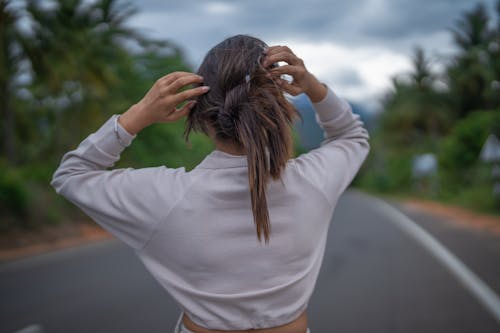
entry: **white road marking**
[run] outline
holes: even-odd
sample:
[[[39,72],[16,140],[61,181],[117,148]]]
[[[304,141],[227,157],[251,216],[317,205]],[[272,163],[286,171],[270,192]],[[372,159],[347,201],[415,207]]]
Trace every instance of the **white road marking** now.
[[[357,192],[376,203],[374,206],[384,213],[385,216],[389,217],[389,220],[419,243],[428,251],[445,267],[449,270],[452,274],[493,316],[500,324],[500,296],[473,272],[459,259],[437,240],[415,222],[405,215],[384,201],[375,197],[359,192]]]
[[[32,324],[20,330],[18,330],[12,333],[41,333],[43,332],[43,328],[42,325],[38,324]]]

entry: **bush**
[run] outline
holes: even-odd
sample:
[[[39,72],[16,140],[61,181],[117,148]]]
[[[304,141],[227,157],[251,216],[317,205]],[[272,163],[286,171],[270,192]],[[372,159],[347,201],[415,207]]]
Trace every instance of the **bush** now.
[[[474,171],[475,165],[482,163],[479,159],[480,152],[489,134],[493,133],[500,134],[500,110],[482,111],[473,112],[467,117],[457,123],[449,136],[443,142],[438,153],[438,159],[441,179],[443,186],[453,191],[458,188],[471,185],[477,182]]]
[[[2,164],[0,167],[0,220],[2,221],[0,225],[0,230],[6,230],[13,219],[20,219],[21,221],[25,221],[28,215],[29,204],[30,198],[28,189],[26,187],[22,177],[16,169],[8,168]]]
[[[388,192],[405,193],[411,191],[412,179],[411,175],[412,153],[404,152],[397,153],[380,151],[376,152],[372,149],[370,155],[364,164],[354,184],[359,185],[368,189],[387,193]]]

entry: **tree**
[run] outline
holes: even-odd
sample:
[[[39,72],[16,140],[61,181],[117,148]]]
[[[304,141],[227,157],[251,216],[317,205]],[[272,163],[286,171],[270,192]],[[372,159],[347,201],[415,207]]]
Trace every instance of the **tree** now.
[[[67,142],[73,142],[79,138],[86,129],[93,126],[103,117],[102,108],[94,107],[97,100],[105,98],[112,86],[118,82],[117,67],[124,62],[130,62],[129,55],[120,42],[119,37],[132,39],[138,37],[124,26],[124,22],[135,12],[129,8],[118,7],[115,0],[99,1],[89,5],[81,0],[57,0],[55,8],[47,9],[40,8],[37,1],[29,1],[27,10],[33,20],[31,36],[26,36],[23,41],[23,47],[31,64],[33,76],[31,88],[39,109],[44,109],[40,114],[51,126],[47,133],[52,134],[49,140],[50,144],[46,146],[52,149],[52,153],[57,153],[67,148]]]
[[[115,0],[104,0],[93,2],[81,0],[56,0],[55,6],[48,8],[40,6],[40,1],[29,0],[26,7],[26,12],[31,19],[31,31],[19,39],[25,58],[29,61],[32,80],[28,87],[33,97],[23,105],[20,117],[22,128],[19,133],[25,133],[24,141],[29,148],[24,150],[24,160],[57,156],[88,133],[88,129],[94,128],[116,109],[108,107],[114,103],[115,90],[126,89],[123,84],[124,76],[131,78],[127,83],[137,81],[140,69],[138,65],[141,54],[156,54],[160,56],[165,49],[171,53],[162,57],[166,59],[179,59],[179,49],[166,41],[154,40],[144,37],[126,25],[128,19],[137,11]],[[134,95],[125,95],[123,102],[129,102]],[[135,45],[134,52],[126,43]]]
[[[494,81],[491,59],[488,48],[494,37],[493,31],[489,27],[489,17],[486,9],[483,4],[478,4],[473,10],[464,13],[462,17],[458,20],[455,28],[451,30],[453,34],[453,40],[458,48],[458,52],[447,69],[447,74],[449,79],[450,95],[454,103],[454,108],[459,118],[465,117],[469,112],[479,109],[487,109],[493,107],[492,103],[487,96],[492,81]]]
[[[13,93],[16,84],[15,77],[18,71],[18,64],[21,58],[18,41],[19,32],[14,24],[19,16],[18,11],[10,8],[11,2],[8,0],[0,1],[0,115],[2,123],[1,132],[2,145],[1,150],[8,164],[15,164],[16,160],[16,141],[14,129],[15,119],[15,112],[12,105]]]
[[[398,148],[407,149],[411,147],[419,149],[432,149],[433,142],[447,133],[451,126],[452,120],[444,93],[436,90],[435,85],[438,76],[430,70],[430,61],[421,47],[416,47],[414,50],[412,71],[404,76],[393,78],[392,82],[393,88],[391,92],[386,95],[384,102],[384,112],[381,118],[381,133],[388,145]]]
[[[23,225],[39,225],[42,221],[54,222],[61,213],[58,199],[46,185],[62,155],[95,130],[113,113],[121,113],[142,98],[155,80],[169,72],[178,70],[191,71],[180,49],[170,42],[145,38],[126,26],[127,20],[136,11],[119,0],[53,0],[53,6],[40,6],[41,1],[25,0],[26,6],[12,6],[13,2],[0,0],[0,103],[2,156],[6,155],[9,163],[0,163],[0,229]],[[144,130],[120,161],[127,166],[142,167],[146,164],[177,166],[199,162],[208,150],[207,139],[198,138],[195,150],[186,151],[182,138],[183,124],[178,123],[168,126],[154,125]],[[15,24],[21,18],[30,24],[28,28]],[[22,83],[16,77],[24,77]]]

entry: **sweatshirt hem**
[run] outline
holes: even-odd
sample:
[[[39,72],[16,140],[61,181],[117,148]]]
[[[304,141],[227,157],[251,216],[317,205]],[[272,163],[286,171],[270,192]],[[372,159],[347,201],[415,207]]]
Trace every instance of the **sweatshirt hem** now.
[[[254,320],[250,319],[245,319],[238,321],[212,320],[204,320],[184,309],[184,311],[193,322],[199,326],[214,330],[243,330],[272,328],[288,324],[296,319],[307,309],[308,303],[306,303],[291,314],[282,315],[282,316],[270,319],[258,319]]]

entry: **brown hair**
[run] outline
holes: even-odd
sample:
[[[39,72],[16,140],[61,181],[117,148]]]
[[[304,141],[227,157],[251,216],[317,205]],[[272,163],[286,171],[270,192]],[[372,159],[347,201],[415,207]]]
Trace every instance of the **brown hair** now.
[[[273,79],[266,76],[268,69],[264,68],[261,63],[267,45],[259,39],[245,35],[237,35],[226,39],[211,49],[206,55],[197,73],[204,78],[203,84],[211,87],[208,93],[198,97],[197,102],[188,115],[184,134],[187,142],[191,130],[200,131],[208,135],[209,131],[208,126],[215,130],[216,139],[222,142],[232,144],[247,151],[248,175],[252,208],[258,240],[262,241],[261,237],[262,233],[268,244],[271,229],[265,191],[269,176],[276,180],[280,178],[282,172],[293,153],[291,126],[296,117],[302,119],[301,115],[286,99],[281,88]]]

